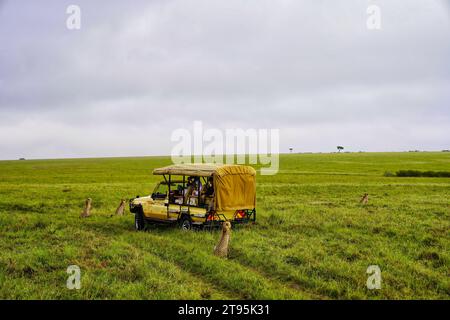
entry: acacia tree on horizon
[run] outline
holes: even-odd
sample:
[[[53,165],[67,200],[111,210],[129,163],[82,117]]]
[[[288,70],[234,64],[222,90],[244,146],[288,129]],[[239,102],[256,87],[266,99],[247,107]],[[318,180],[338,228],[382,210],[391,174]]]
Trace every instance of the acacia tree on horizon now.
[[[338,152],[340,153],[343,149],[344,151],[344,147],[342,146],[337,146]]]

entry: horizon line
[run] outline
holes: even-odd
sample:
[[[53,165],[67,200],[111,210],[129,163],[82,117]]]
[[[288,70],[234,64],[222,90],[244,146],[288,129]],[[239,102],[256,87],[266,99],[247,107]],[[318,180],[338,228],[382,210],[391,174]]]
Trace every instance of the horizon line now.
[[[161,158],[165,157],[170,158],[173,156],[169,155],[129,155],[127,156],[73,156],[50,158],[31,158],[21,157],[13,159],[0,159],[0,161],[13,161],[36,160],[59,160],[88,159],[108,159],[131,158],[155,158],[159,157]],[[335,151],[331,152],[311,152],[307,151],[301,152],[282,152],[277,154],[282,155],[288,155],[311,154],[338,154],[361,153],[441,153],[450,152],[450,149],[445,149],[441,150],[414,150],[392,151],[345,151],[339,152]],[[216,157],[223,157],[231,154],[223,154],[221,155],[216,155]],[[204,157],[205,155],[192,154],[191,157],[200,156]],[[244,154],[234,154],[234,156],[241,156]],[[246,157],[251,155],[249,154],[245,154]],[[253,155],[260,155],[258,154],[250,154]],[[271,156],[273,154],[267,154]],[[205,156],[211,156],[210,154]]]

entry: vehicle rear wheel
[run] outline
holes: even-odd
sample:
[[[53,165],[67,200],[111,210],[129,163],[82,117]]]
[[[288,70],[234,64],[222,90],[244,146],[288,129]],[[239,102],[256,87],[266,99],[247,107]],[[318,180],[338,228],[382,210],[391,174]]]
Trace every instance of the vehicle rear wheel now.
[[[144,230],[145,226],[145,222],[142,210],[142,208],[135,213],[135,228],[137,231],[141,231]]]
[[[186,216],[181,219],[180,228],[183,230],[191,230],[192,228],[192,223],[190,218]]]

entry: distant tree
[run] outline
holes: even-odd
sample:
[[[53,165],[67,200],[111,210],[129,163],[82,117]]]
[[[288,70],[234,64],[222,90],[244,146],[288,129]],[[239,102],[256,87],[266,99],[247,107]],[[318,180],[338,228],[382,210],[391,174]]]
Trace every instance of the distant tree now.
[[[338,152],[340,153],[343,149],[344,151],[344,147],[342,146],[337,146]]]

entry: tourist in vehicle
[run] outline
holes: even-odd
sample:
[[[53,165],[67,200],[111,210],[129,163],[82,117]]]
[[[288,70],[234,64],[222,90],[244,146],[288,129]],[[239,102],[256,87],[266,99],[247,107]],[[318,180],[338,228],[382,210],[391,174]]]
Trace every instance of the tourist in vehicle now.
[[[204,187],[204,193],[205,197],[210,197],[214,194],[213,177],[209,177],[207,182]]]
[[[194,177],[188,177],[185,192],[184,197],[184,201],[185,203],[189,203],[189,200],[192,194],[194,187]]]

